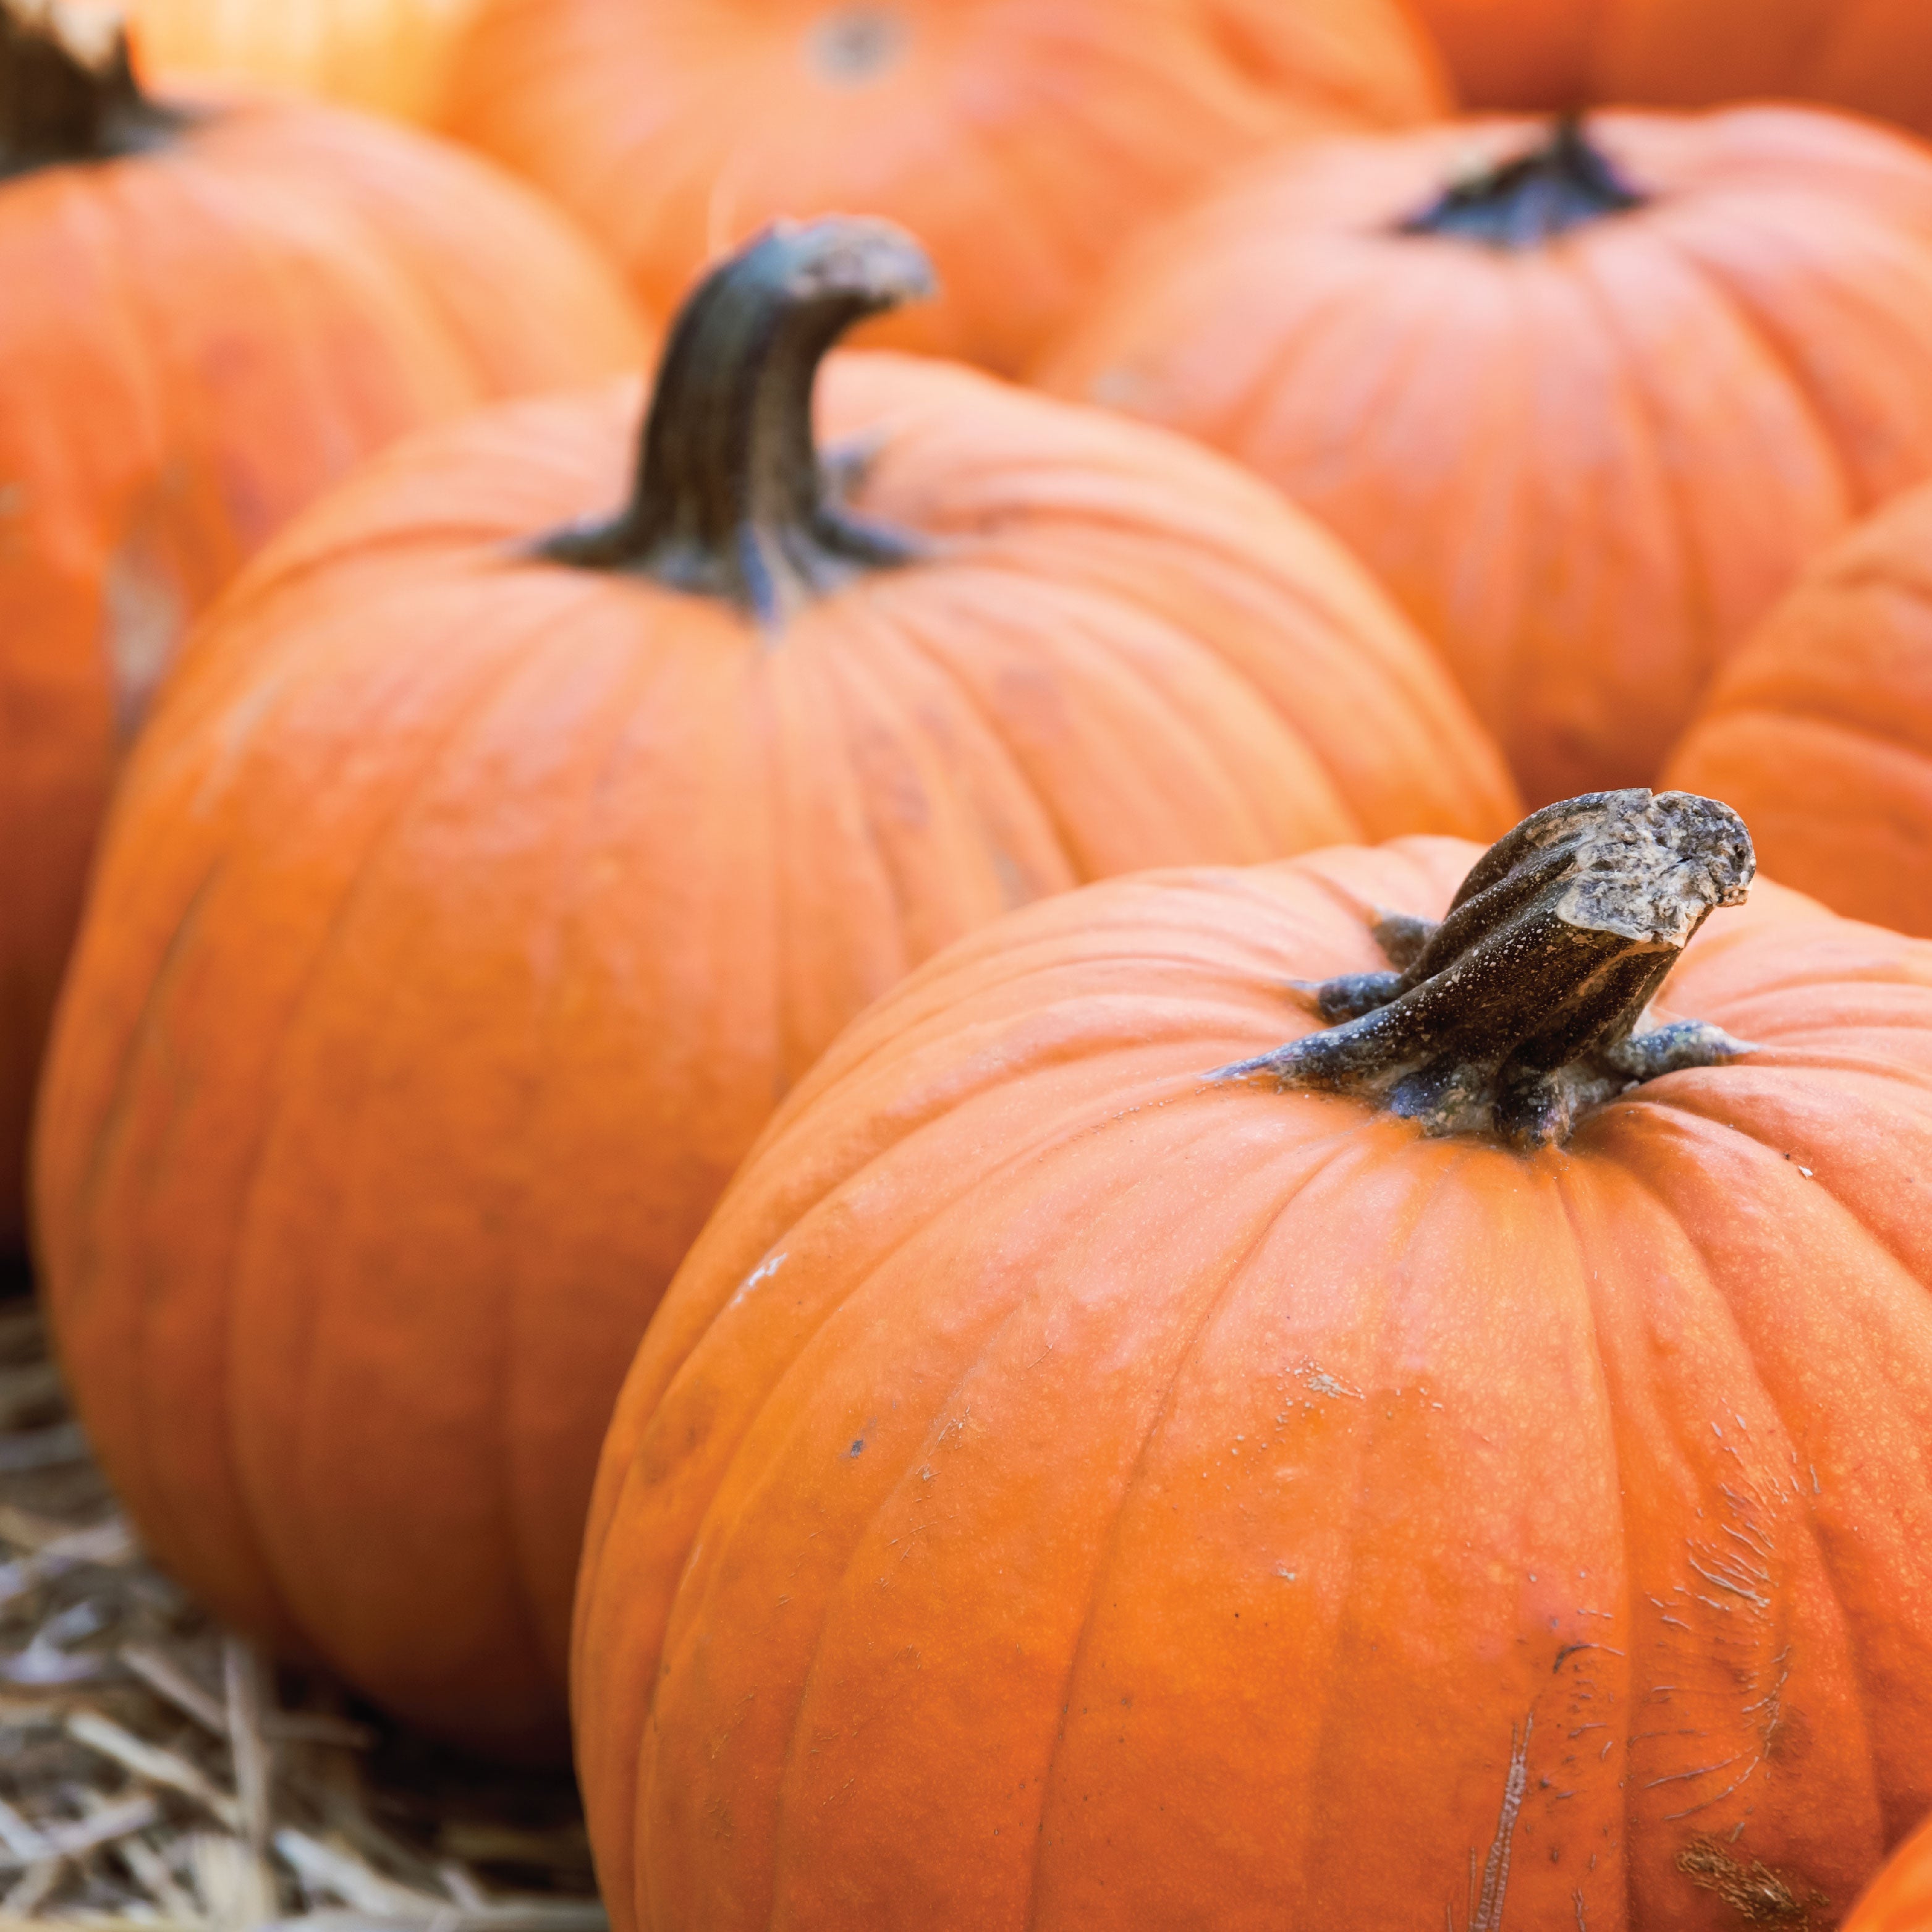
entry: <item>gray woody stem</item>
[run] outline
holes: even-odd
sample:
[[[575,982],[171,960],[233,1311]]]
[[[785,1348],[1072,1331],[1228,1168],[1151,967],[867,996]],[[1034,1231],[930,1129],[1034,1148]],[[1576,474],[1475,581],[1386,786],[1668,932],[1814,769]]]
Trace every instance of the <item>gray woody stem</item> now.
[[[1441,925],[1402,917],[1384,919],[1376,933],[1395,970],[1333,980],[1311,990],[1318,1012],[1332,1025],[1258,1058],[1219,1070],[1218,1078],[1362,1095],[1436,1134],[1486,1131],[1523,1150],[1565,1138],[1580,1112],[1641,1082],[1680,1069],[1723,1064],[1753,1049],[1714,1027],[1691,1021],[1640,1033],[1642,1016],[1682,950],[1713,908],[1741,903],[1755,874],[1755,856],[1744,824],[1727,806],[1690,794],[1630,790],[1586,795],[1534,813],[1488,852],[1466,878]]]

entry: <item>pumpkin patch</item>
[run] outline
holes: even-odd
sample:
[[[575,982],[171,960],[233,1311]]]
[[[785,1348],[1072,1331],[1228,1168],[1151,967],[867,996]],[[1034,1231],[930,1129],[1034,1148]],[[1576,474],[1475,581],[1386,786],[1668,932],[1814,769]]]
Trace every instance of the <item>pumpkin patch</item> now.
[[[1876,0],[0,0],[0,1932],[1932,1932],[1932,160],[1922,9]]]
[[[556,1726],[580,1526],[608,1406],[662,1288],[772,1109],[849,1018],[918,962],[1011,905],[1144,864],[1265,856],[1418,823],[1474,831],[1508,822],[1508,778],[1426,650],[1336,546],[1234,467],[1161,434],[912,358],[856,356],[828,371],[822,460],[810,404],[818,359],[848,326],[928,286],[925,259],[896,230],[838,220],[773,232],[706,281],[668,346],[638,460],[638,388],[516,406],[415,442],[299,524],[252,571],[202,634],[128,771],[62,1015],[40,1115],[38,1221],[55,1331],[91,1437],[154,1548],[229,1618],[290,1648],[322,1654],[394,1708],[499,1749],[535,1748]],[[227,1394],[158,1442],[139,1418],[214,1377]]]

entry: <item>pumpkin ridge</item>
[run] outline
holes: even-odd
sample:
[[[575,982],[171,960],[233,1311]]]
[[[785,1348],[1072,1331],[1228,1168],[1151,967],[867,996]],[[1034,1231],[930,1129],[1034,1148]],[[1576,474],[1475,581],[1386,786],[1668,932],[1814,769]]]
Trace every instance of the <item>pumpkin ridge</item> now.
[[[922,623],[919,613],[891,613],[892,637],[953,693],[963,712],[974,722],[989,747],[995,750],[1010,777],[1016,796],[1028,797],[1035,804],[1069,880],[1082,881],[1084,870],[1076,861],[1071,831],[1054,796],[1029,777],[1024,760],[993,712]],[[982,820],[982,830],[989,836],[992,829]],[[988,837],[988,850],[998,851]]]
[[[1838,1642],[1837,1661],[1852,1683],[1862,1732],[1858,1756],[1868,1772],[1874,1804],[1882,1816],[1888,1807],[1870,1718],[1877,1704],[1874,1672],[1857,1634],[1862,1621],[1850,1616],[1837,1541],[1813,1508],[1817,1497],[1799,1478],[1797,1434],[1790,1419],[1790,1403],[1780,1399],[1763,1366],[1759,1336],[1740,1312],[1733,1293],[1714,1264],[1707,1233],[1692,1220],[1675,1214],[1666,1195],[1630,1162],[1612,1157],[1615,1169],[1664,1216],[1682,1228],[1710,1306],[1721,1309],[1737,1353],[1748,1366],[1757,1394],[1780,1431],[1779,1447],[1789,1453],[1793,1476],[1791,1493],[1798,1499],[1804,1531],[1826,1587]],[[1769,1168],[1786,1157],[1759,1136],[1694,1108],[1670,1106],[1683,1141],[1697,1133],[1743,1142]],[[1888,1243],[1837,1196],[1826,1190],[1832,1209],[1871,1249],[1884,1256],[1891,1275],[1910,1282],[1910,1270]],[[1737,1783],[1741,1784],[1768,1754],[1761,1749]],[[1636,1104],[1663,1109],[1669,1102],[1649,1100]],[[1666,1815],[1666,1822],[1696,1815],[1694,1812]],[[1719,1803],[1736,1785],[1708,1802]],[[1686,1120],[1696,1124],[1691,1134],[1684,1130]]]
[[[686,302],[673,328],[646,412],[632,499],[614,518],[561,530],[531,546],[530,555],[564,566],[646,575],[674,590],[719,597],[776,631],[790,612],[867,571],[905,564],[924,553],[921,542],[854,517],[832,486],[816,444],[811,403],[819,366],[835,341],[857,322],[936,290],[930,264],[911,237],[883,220],[833,217],[804,224],[782,222],[715,269]]]
[[[1246,1248],[1229,1263],[1225,1280],[1212,1294],[1174,1360],[1112,1508],[1107,1528],[1101,1537],[1068,1656],[1060,1705],[1064,1718],[1086,1648],[1093,1616],[1111,1564],[1118,1553],[1121,1527],[1146,1468],[1148,1453],[1173,1417],[1176,1392],[1211,1328],[1246,1283],[1250,1269],[1304,1191],[1347,1156],[1360,1156],[1366,1123],[1298,1144],[1286,1152],[1303,1170],[1257,1228]],[[1057,1726],[1038,1783],[1040,1798],[1023,1932],[1038,1932],[1039,1880],[1046,1814],[1066,1738],[1064,1721]],[[1418,1216],[1426,1210],[1426,1197],[1418,1206]]]
[[[1849,446],[1830,432],[1829,418],[1811,377],[1793,348],[1744,290],[1735,286],[1718,267],[1707,261],[1696,244],[1694,230],[1690,239],[1672,236],[1670,250],[1672,261],[1708,286],[1722,309],[1763,352],[1784,379],[1813,434],[1813,454],[1837,480],[1848,519],[1868,502],[1868,493],[1852,472]],[[1842,224],[1843,211],[1834,208],[1832,218]]]
[[[237,1206],[222,1295],[224,1336],[232,1333],[237,1304],[244,1292],[242,1274],[257,1202],[279,1128],[298,1083],[273,1077],[272,1066],[287,1055],[325,978],[380,857],[404,832],[408,818],[421,804],[450,747],[495,704],[526,666],[526,659],[512,651],[495,677],[487,679],[460,706],[434,743],[424,746],[418,768],[370,839],[322,931],[317,934],[278,1029],[266,1087],[272,1098],[256,1124],[246,1170],[236,1193]],[[308,1644],[320,1649],[296,1609],[284,1568],[256,1527],[254,1499],[247,1493],[248,1459],[232,1444],[236,1484],[256,1564],[274,1591],[280,1612]],[[301,1389],[289,1430],[290,1441],[299,1445],[310,1437],[310,1418],[316,1403],[314,1380],[322,1352],[312,1346],[304,1350]],[[312,1337],[328,1311],[320,1304],[310,1304],[308,1329]],[[568,640],[553,632],[551,646],[559,648]],[[224,1380],[224,1408],[236,1409]],[[224,1364],[232,1358],[224,1346]]]
[[[1587,1311],[1594,1380],[1605,1422],[1598,1438],[1608,1457],[1611,1472],[1610,1488],[1621,1500],[1616,1516],[1622,1587],[1618,1621],[1610,1628],[1621,1636],[1620,1680],[1625,1708],[1634,1709],[1637,1700],[1636,1668],[1630,1656],[1636,1624],[1638,1587],[1624,1477],[1628,1461],[1604,1333],[1603,1304],[1574,1190],[1580,1184],[1573,1163],[1560,1164],[1552,1176],[1555,1194],[1575,1253],[1577,1286]],[[1629,1726],[1624,1727],[1623,1774],[1617,1781],[1616,1837],[1614,1841],[1626,1847],[1633,1842]],[[1628,1856],[1624,1858],[1625,1926],[1634,1928],[1640,1923],[1634,1868]]]

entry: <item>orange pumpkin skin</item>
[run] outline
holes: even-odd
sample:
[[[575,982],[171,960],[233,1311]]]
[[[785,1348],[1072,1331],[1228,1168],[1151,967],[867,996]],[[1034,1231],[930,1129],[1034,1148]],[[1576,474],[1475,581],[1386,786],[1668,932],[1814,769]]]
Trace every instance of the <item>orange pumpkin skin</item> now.
[[[1418,0],[1418,10],[1440,41],[1466,104],[1478,108],[1556,109],[1598,101],[1690,107],[1757,98],[1808,100],[1895,121],[1922,133],[1932,133],[1932,16],[1918,0]]]
[[[1468,1136],[1435,1140],[1350,1098],[1228,1087],[1206,1073],[1306,1029],[1283,983],[1378,967],[1369,908],[1436,914],[1475,854],[1457,842],[1408,840],[1270,867],[1114,881],[1019,914],[948,951],[849,1029],[772,1124],[674,1284],[632,1370],[602,1463],[578,1600],[574,1681],[580,1766],[604,1893],[620,1932],[1029,1925],[1041,1932],[1587,1925],[1596,1932],[1727,1932],[1754,1898],[1765,1923],[1825,1924],[1932,1800],[1932,1502],[1924,1444],[1932,1386],[1932,947],[1837,919],[1776,888],[1711,922],[1669,983],[1667,1005],[1745,1031],[1760,1050],[1736,1065],[1668,1076],[1586,1119],[1568,1145],[1524,1156]]]
[[[728,8],[697,0],[485,0],[452,65],[447,127],[543,185],[610,245],[649,303],[668,308],[708,260],[779,217],[848,211],[886,215],[917,235],[938,266],[941,299],[895,321],[873,339],[1019,372],[1084,298],[1128,230],[1196,190],[1216,169],[1291,133],[1427,114],[1441,99],[1419,38],[1378,3],[1352,8],[1328,43],[1316,29],[1226,44],[1204,0],[771,0]],[[1301,38],[1322,46],[1311,80],[1291,88],[1269,68]]]
[[[291,88],[417,122],[432,119],[440,110],[442,79],[457,36],[473,9],[474,0],[130,0],[128,24],[144,71],[165,76],[239,80]]]
[[[1932,542],[1932,489],[1911,492],[1826,552],[1720,676],[1669,764],[1670,783],[1724,796],[1745,816],[1768,869],[1842,912],[1918,934],[1932,935],[1932,578],[1924,562]]]
[[[561,1718],[571,1589],[599,1439],[621,1376],[664,1285],[777,1100],[853,1014],[920,960],[1010,905],[1148,862],[1286,851],[1402,821],[1494,829],[1512,814],[1507,777],[1426,650],[1340,548],[1235,467],[1168,437],[920,359],[874,355],[834,367],[824,410],[832,435],[879,446],[860,507],[935,544],[928,561],[872,574],[795,612],[775,635],[713,599],[518,556],[530,541],[619,496],[634,436],[638,389],[515,406],[417,440],[320,506],[251,571],[199,636],[128,770],[62,1009],[38,1124],[37,1220],[52,1319],[90,1436],[151,1546],[226,1617],[328,1658],[388,1704],[444,1731],[503,1749],[539,1742]]]
[[[1366,123],[1400,125],[1436,118],[1448,110],[1452,97],[1449,75],[1437,50],[1419,30],[1403,0],[1298,0],[1287,6],[1278,0],[1205,0],[1214,31],[1238,62],[1278,86],[1336,108]]]
[[[1844,1923],[1843,1932],[1926,1932],[1932,1925],[1932,1822],[1928,1822],[1899,1850]]]
[[[647,340],[626,294],[587,248],[518,184],[427,141],[317,108],[236,102],[217,106],[152,152],[35,170],[0,182],[0,1250],[20,1235],[23,1144],[36,1066],[76,917],[88,854],[117,760],[189,620],[270,532],[359,458],[404,432],[499,397],[592,380],[638,364]]]
[[[1713,672],[1813,554],[1870,506],[1932,472],[1932,374],[1921,319],[1932,298],[1932,158],[1899,136],[1808,110],[1752,110],[1694,118],[1608,113],[1590,118],[1586,139],[1643,206],[1592,218],[1520,248],[1403,229],[1455,176],[1538,148],[1530,123],[1481,123],[1328,144],[1261,166],[1131,252],[1106,293],[1044,367],[1046,386],[1183,429],[1249,463],[1328,522],[1366,559],[1446,655],[1534,802],[1653,777]]]

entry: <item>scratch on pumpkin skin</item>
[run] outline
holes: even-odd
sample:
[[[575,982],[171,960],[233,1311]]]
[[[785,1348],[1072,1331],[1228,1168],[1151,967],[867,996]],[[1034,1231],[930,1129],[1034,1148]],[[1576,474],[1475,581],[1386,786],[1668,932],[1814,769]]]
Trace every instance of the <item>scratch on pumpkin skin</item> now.
[[[1534,1715],[1526,1715],[1520,1728],[1512,1725],[1511,1754],[1496,1832],[1484,1867],[1480,1892],[1472,1902],[1468,1932],[1501,1932],[1514,1832],[1527,1786],[1527,1760]],[[1455,1932],[1453,1908],[1445,1908],[1450,1932]],[[1474,1892],[1474,1854],[1472,1851],[1472,1888]]]

